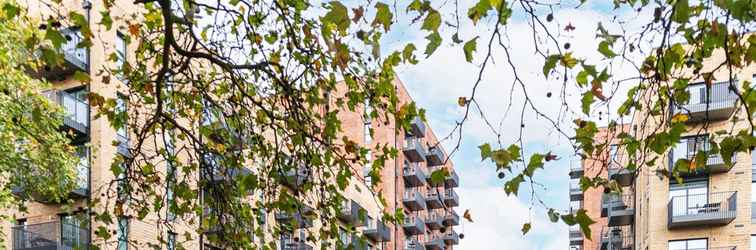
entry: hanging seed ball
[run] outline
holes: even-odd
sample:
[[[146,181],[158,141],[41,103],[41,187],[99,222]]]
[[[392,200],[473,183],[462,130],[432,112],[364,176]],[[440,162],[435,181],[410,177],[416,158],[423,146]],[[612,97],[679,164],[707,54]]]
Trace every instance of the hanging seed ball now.
[[[569,50],[571,46],[571,44],[569,43],[565,43],[564,45],[564,49]]]
[[[552,96],[552,92],[547,92],[546,96],[548,97],[546,98],[550,98]]]
[[[465,236],[464,233],[460,233],[459,236],[460,239],[464,239]]]
[[[549,13],[546,18],[547,21],[549,22],[553,21],[554,18],[552,13]]]
[[[498,173],[498,178],[501,179],[503,179],[505,177],[505,173],[501,172]]]
[[[439,230],[440,233],[445,233],[446,229],[445,227],[441,227]]]

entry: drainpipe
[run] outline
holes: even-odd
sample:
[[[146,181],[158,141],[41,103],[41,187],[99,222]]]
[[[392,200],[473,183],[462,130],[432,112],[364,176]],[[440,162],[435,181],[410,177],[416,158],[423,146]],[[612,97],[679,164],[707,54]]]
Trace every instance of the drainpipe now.
[[[398,161],[398,156],[394,161],[395,184],[394,185],[394,204],[395,202],[394,211],[395,213],[399,206],[398,197],[399,199],[398,192],[398,187],[400,176],[400,171]],[[400,224],[395,224],[394,231],[394,248],[395,250],[399,249],[398,243],[399,239],[399,230]],[[394,138],[394,148],[398,148],[398,132],[396,121],[395,119],[393,124]],[[395,93],[398,93],[398,87],[395,86]],[[398,110],[394,110],[395,112]]]
[[[87,206],[91,205],[92,195],[92,168],[93,164],[92,159],[92,150],[88,149],[88,154],[87,159],[89,162],[88,166],[87,195]],[[82,0],[82,7],[85,12],[86,19],[88,26],[91,22],[91,15],[92,3],[87,0]],[[88,219],[88,231],[89,243],[91,246],[92,240],[92,213],[91,209],[87,209]],[[87,48],[86,59],[86,69],[87,73],[91,72],[91,54]],[[87,139],[91,144],[91,125],[92,127],[91,116],[87,118],[89,123],[87,127]],[[86,86],[88,94],[90,91],[90,83]],[[88,111],[88,116],[92,113]]]

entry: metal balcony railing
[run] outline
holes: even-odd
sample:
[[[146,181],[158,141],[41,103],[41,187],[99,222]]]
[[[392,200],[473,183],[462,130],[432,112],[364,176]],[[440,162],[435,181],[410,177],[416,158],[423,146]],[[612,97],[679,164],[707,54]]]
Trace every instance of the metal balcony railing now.
[[[431,229],[438,229],[442,227],[443,227],[443,221],[444,217],[442,213],[442,211],[429,211],[426,215],[424,220],[427,227]]]
[[[583,236],[582,232],[578,226],[571,226],[569,227],[569,231],[568,233],[570,242],[582,242],[583,240]]]
[[[571,178],[575,179],[581,177],[584,173],[584,169],[581,161],[571,161],[570,164],[570,170],[569,174]]]
[[[65,91],[59,90],[49,90],[41,93],[50,100],[55,103],[62,106],[65,111],[64,121],[64,125],[69,128],[72,129],[81,135],[87,135],[89,126],[89,116],[90,108],[87,102],[78,98],[75,96]]]
[[[423,245],[416,239],[405,239],[404,244],[404,250],[423,250],[425,249]]]
[[[432,147],[429,149],[429,153],[426,157],[429,166],[435,166],[442,165],[444,162],[446,157],[444,152],[442,151],[444,150],[439,147],[441,146],[434,146],[436,147]]]
[[[423,142],[422,138],[412,137],[405,137],[403,147],[403,152],[407,159],[413,162],[418,162],[425,161],[427,153],[428,154],[425,143]]]
[[[413,188],[411,189],[405,190],[403,198],[403,201],[404,205],[408,207],[411,211],[425,210],[427,207],[424,197],[424,196],[417,188]]]
[[[421,217],[420,217],[416,215],[406,215],[403,222],[403,228],[405,232],[405,234],[412,235],[422,234],[425,230],[424,222]]]
[[[444,192],[444,202],[447,207],[455,207],[459,205],[459,198],[457,194],[454,190],[455,189],[445,189]]]
[[[435,233],[431,233],[426,235],[426,239],[424,243],[426,249],[435,250],[442,250],[446,248],[446,246],[443,234]]]
[[[434,209],[441,208],[443,207],[443,203],[441,197],[442,195],[443,197],[443,192],[439,191],[435,189],[431,189],[426,192],[426,196],[424,198],[429,209]]]
[[[445,187],[448,188],[455,188],[459,186],[459,177],[455,170],[451,168],[450,175],[446,177],[445,182]]]
[[[606,200],[607,204],[608,224],[610,226],[617,226],[630,225],[634,220],[634,200],[635,196],[631,193],[625,193],[621,194],[610,194]]]
[[[608,169],[608,176],[612,179],[616,181],[620,186],[627,186],[631,185],[634,177],[634,174],[623,165],[619,165],[621,164],[614,162],[609,164]]]
[[[668,228],[675,228],[693,226],[708,226],[725,225],[730,223],[735,219],[737,212],[737,192],[728,191],[726,192],[719,192],[699,194],[691,194],[672,197],[668,205]]]
[[[366,227],[363,233],[370,239],[377,242],[387,242],[391,240],[391,230],[383,221],[379,220],[371,220],[366,223]]]
[[[421,138],[425,136],[426,125],[425,124],[419,116],[417,116],[411,121],[410,122],[411,129],[411,133],[414,137],[418,137]]]
[[[89,237],[89,230],[80,226],[57,221],[35,224],[14,226],[12,229],[13,240],[12,244],[13,250],[54,250],[61,249],[65,250],[76,249],[88,249],[90,244]]]
[[[456,212],[452,209],[450,209],[445,213],[443,222],[444,226],[455,226],[459,225],[459,219],[460,219]]]
[[[444,240],[447,245],[457,245],[459,242],[459,236],[457,232],[452,228],[453,229],[446,230],[448,231],[444,233]]]
[[[711,121],[727,119],[735,112],[735,103],[737,100],[737,95],[730,87],[730,82],[713,83],[710,87],[703,83],[690,85],[687,90],[691,97],[689,103],[677,105],[672,105],[672,114],[683,113],[689,116],[688,122],[699,122],[709,120]]]
[[[364,222],[361,218],[361,216],[364,216],[365,210],[360,204],[355,201],[350,199],[345,201],[342,206],[339,216],[340,219],[347,223],[349,223],[353,226],[362,226]]]
[[[602,228],[601,235],[601,242],[598,247],[599,250],[634,250],[634,235],[631,226],[623,226],[621,227],[606,227]]]
[[[581,188],[579,183],[579,179],[571,179],[569,182],[569,189],[570,199],[571,201],[575,201],[582,200],[583,198],[583,193],[582,188]]]
[[[675,160],[682,159],[694,160],[697,154],[701,153],[708,154],[706,162],[703,169],[697,169],[694,171],[679,174],[686,176],[691,176],[705,174],[723,173],[728,172],[731,168],[727,166],[720,154],[711,153],[711,146],[706,135],[700,136],[685,138],[670,152],[670,171],[672,171],[675,165]],[[735,162],[736,158],[734,155],[731,161]]]

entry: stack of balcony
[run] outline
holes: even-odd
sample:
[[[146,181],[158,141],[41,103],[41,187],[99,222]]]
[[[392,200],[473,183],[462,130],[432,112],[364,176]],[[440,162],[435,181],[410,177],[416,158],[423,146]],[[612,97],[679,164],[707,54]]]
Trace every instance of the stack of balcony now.
[[[620,227],[603,227],[600,235],[601,237],[599,246],[599,250],[634,250],[634,234],[631,226],[624,226]]]
[[[435,229],[439,229],[443,227],[443,222],[444,218],[443,213],[442,215],[440,211],[428,211],[426,214],[425,219],[425,223],[428,228],[435,230]]]
[[[89,238],[90,234],[89,230],[78,225],[69,224],[59,221],[54,221],[36,224],[14,226],[12,229],[12,246],[13,250],[46,250],[69,249],[88,249],[90,244]]]
[[[623,226],[632,224],[634,220],[635,211],[634,210],[634,195],[630,192],[622,194],[610,194],[605,201],[606,201],[608,224],[610,226]]]
[[[730,87],[730,82],[715,83],[710,86],[700,86],[706,83],[693,84],[688,87],[691,96],[695,96],[699,98],[692,98],[688,103],[680,105],[672,106],[672,114],[688,114],[688,122],[692,123],[704,121],[715,121],[728,119],[735,111],[736,107],[735,105],[738,98],[736,93]]]
[[[459,205],[459,198],[454,189],[445,189],[444,192],[444,202],[447,207],[455,207]]]
[[[87,137],[89,132],[89,116],[90,108],[88,104],[85,100],[81,100],[75,96],[65,91],[59,90],[50,90],[42,92],[43,95],[53,102],[63,107],[65,114],[63,122],[64,129],[68,131],[72,131],[75,139]]]
[[[435,233],[431,233],[426,235],[426,239],[424,243],[426,249],[429,250],[443,250],[447,247],[446,246],[443,234]]]
[[[379,220],[371,220],[366,226],[363,232],[366,237],[376,242],[387,242],[391,240],[391,230],[383,221]]]
[[[414,211],[424,210],[427,209],[426,200],[425,202],[424,196],[419,190],[419,188],[410,188],[405,191],[403,198],[403,203],[409,210]]]
[[[295,211],[279,211],[275,212],[275,218],[278,223],[288,225],[294,229],[309,228],[313,226],[313,220],[308,214],[312,213],[313,209],[306,205]]]
[[[718,226],[727,225],[735,219],[737,212],[737,192],[726,191],[728,192],[721,192],[698,194],[691,194],[672,197],[668,205],[668,229],[678,228],[697,226]]]
[[[356,227],[363,226],[364,222],[363,218],[365,215],[365,210],[360,204],[353,200],[346,200],[343,204],[340,212],[338,217],[344,222]]]
[[[414,235],[421,234],[425,232],[425,224],[421,217],[420,217],[416,215],[406,215],[404,219],[402,227],[407,235]]]

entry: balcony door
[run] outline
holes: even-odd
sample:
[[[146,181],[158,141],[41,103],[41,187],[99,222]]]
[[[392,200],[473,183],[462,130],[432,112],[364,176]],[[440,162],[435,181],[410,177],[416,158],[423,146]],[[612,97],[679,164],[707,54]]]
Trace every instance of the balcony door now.
[[[692,181],[681,184],[674,184],[670,185],[670,199],[672,200],[673,204],[672,212],[673,216],[680,216],[697,214],[701,208],[703,208],[708,202],[708,183],[705,179],[700,181]]]
[[[84,249],[88,249],[89,237],[88,222],[86,213],[76,213],[78,214],[61,215],[60,219],[61,223],[61,246],[63,250]]]
[[[706,103],[707,97],[707,85],[705,84],[697,84],[688,87],[690,96],[689,102],[687,103],[692,104],[699,104]]]

